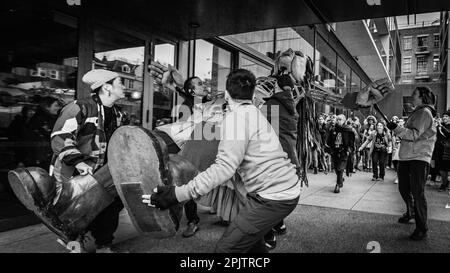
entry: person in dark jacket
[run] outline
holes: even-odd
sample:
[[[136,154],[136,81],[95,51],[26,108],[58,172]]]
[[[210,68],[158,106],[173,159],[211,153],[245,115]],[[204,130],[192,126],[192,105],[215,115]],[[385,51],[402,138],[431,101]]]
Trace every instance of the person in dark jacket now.
[[[449,182],[448,177],[450,170],[450,109],[443,113],[442,118],[442,123],[437,124],[437,139],[435,145],[436,156],[435,159],[435,167],[440,173],[442,181],[439,191],[443,191],[447,190],[449,186]]]
[[[52,155],[52,150],[50,144],[50,138],[51,132],[58,116],[61,107],[60,103],[57,98],[52,97],[48,96],[40,99],[38,108],[36,112],[29,122],[29,129],[31,132],[31,138],[34,143],[33,152],[33,160],[35,165],[43,168],[44,169],[49,169]]]
[[[330,132],[327,142],[328,147],[330,148],[335,171],[337,178],[336,185],[333,193],[339,193],[344,181],[343,174],[346,168],[348,158],[354,145],[354,134],[351,128],[345,124],[346,120],[345,115],[341,114],[336,117],[336,125]]]
[[[289,75],[284,75],[277,77],[277,83],[279,88],[275,88],[275,93],[267,99],[261,110],[277,134],[284,152],[286,152],[289,159],[297,168],[299,171],[300,165],[296,149],[297,137],[297,129],[299,116],[296,110],[293,95],[294,83]],[[275,235],[281,235],[286,234],[286,228],[283,220],[265,235],[266,246],[270,249],[274,249],[276,246],[276,239]]]

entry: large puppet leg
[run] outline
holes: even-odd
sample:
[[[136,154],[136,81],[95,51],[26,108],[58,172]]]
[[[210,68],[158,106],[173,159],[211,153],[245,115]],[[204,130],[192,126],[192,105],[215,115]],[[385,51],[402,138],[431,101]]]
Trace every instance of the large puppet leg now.
[[[116,130],[110,140],[108,152],[108,162],[115,186],[134,225],[138,232],[156,237],[162,237],[173,236],[178,229],[182,214],[182,204],[177,205],[167,210],[159,210],[142,203],[142,195],[148,194],[152,194],[152,190],[159,185],[181,185],[190,181],[197,173],[196,168],[188,161],[180,156],[173,154],[169,155],[166,143],[158,134],[140,127],[130,126],[122,126]]]
[[[9,172],[9,181],[12,188],[17,197],[27,208],[35,213],[49,229],[55,233],[66,244],[72,241],[78,240],[84,236],[89,225],[98,214],[111,204],[117,194],[113,186],[107,165],[105,165],[97,171],[94,175],[77,176],[61,183],[62,187],[57,194],[55,180],[44,170],[38,167],[20,168]]]

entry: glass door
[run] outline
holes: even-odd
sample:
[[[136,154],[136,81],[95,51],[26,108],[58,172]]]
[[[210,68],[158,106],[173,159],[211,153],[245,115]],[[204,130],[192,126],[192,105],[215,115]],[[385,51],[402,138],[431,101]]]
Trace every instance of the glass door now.
[[[174,121],[172,113],[172,109],[176,102],[176,95],[174,91],[163,86],[161,82],[161,78],[156,78],[151,75],[151,90],[149,98],[147,111],[148,121],[148,126],[152,128],[165,124],[171,123]],[[166,68],[170,65],[176,67],[176,44],[157,38],[155,38],[152,44],[154,45],[152,48],[153,54],[151,54],[150,59]]]

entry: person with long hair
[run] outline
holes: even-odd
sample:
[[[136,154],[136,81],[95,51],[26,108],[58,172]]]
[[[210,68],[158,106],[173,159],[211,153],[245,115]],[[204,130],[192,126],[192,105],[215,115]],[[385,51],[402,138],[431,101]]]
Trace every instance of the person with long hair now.
[[[436,140],[436,127],[433,118],[436,114],[435,106],[436,98],[432,91],[427,87],[419,86],[414,89],[412,98],[415,109],[411,114],[403,128],[393,121],[390,121],[387,125],[388,129],[392,130],[397,136],[401,138],[401,144],[399,152],[399,164],[398,168],[399,188],[400,193],[407,207],[407,211],[399,220],[400,223],[407,223],[414,217],[416,226],[416,228],[409,238],[413,240],[422,240],[427,237],[428,232],[427,215],[427,203],[425,195],[425,185],[427,180],[429,168],[433,150]],[[414,211],[414,216],[412,215],[412,211]]]
[[[365,171],[372,171],[372,161],[371,150],[372,142],[370,142],[365,146],[366,147],[360,151],[364,154],[363,155],[365,164]],[[363,135],[363,143],[365,143],[375,132],[375,124],[371,123],[368,123],[367,128],[364,132]]]
[[[385,166],[388,150],[392,148],[392,139],[389,133],[386,129],[384,123],[378,122],[376,126],[376,131],[371,135],[368,138],[359,149],[360,151],[364,149],[371,142],[370,151],[371,157],[372,159],[373,175],[372,181],[384,181],[385,171]]]

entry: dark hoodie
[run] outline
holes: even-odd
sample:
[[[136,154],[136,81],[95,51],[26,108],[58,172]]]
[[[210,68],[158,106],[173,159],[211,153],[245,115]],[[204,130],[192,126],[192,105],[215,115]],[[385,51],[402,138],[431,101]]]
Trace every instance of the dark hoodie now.
[[[346,153],[347,155],[351,152],[354,147],[355,137],[355,135],[351,127],[346,125],[340,126],[336,124],[336,125],[332,131],[330,131],[329,137],[327,140],[327,144],[330,148],[333,154],[339,154]],[[341,135],[341,141],[337,140],[339,139],[339,135]]]
[[[295,107],[291,91],[283,91],[274,94],[272,97],[265,99],[266,101],[261,110],[271,124],[278,136],[284,152],[286,152],[292,163],[298,167],[300,166],[296,150],[297,136],[297,127],[299,116],[295,108]],[[275,107],[278,106],[278,114]]]

